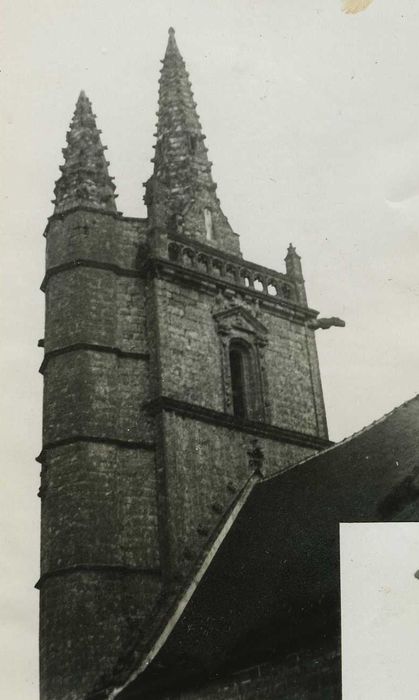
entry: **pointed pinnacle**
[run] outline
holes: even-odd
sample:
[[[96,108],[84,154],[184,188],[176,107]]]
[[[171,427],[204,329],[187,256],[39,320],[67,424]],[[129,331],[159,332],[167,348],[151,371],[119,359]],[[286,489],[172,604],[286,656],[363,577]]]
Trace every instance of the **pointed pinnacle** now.
[[[67,147],[63,149],[64,165],[60,167],[61,177],[56,181],[55,194],[55,214],[80,206],[87,206],[106,211],[116,212],[115,197],[115,186],[108,172],[109,163],[103,155],[105,148],[101,145],[100,131],[96,126],[95,118],[90,101],[82,89],[79,95],[70,128],[67,134]]]
[[[76,104],[76,109],[83,105],[86,105],[91,111],[91,103],[84,90],[81,90],[78,97]]]
[[[175,36],[175,31],[173,27],[170,27],[168,32],[169,36],[166,51],[166,56],[170,53],[175,53],[181,57],[180,54],[176,41]]]

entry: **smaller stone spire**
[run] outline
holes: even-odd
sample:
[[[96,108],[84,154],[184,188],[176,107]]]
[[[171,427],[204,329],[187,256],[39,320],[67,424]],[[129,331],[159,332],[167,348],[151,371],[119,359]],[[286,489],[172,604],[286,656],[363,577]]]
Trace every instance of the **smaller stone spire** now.
[[[301,258],[298,254],[294,245],[290,243],[287,250],[287,254],[285,259],[286,265],[286,269],[288,276],[295,278],[299,278],[303,279],[302,273]]]
[[[108,171],[109,162],[105,160],[104,153],[106,147],[102,145],[100,137],[101,132],[97,127],[91,104],[84,91],[81,90],[67,136],[66,134],[67,146],[63,149],[64,165],[60,166],[61,176],[56,182],[54,193],[55,214],[64,212],[79,206],[83,206],[109,212],[117,212],[115,201],[116,197],[114,185]]]
[[[307,300],[303,275],[302,270],[301,259],[292,243],[290,242],[285,259],[287,276],[294,282],[297,291],[298,301],[305,306],[307,305]]]

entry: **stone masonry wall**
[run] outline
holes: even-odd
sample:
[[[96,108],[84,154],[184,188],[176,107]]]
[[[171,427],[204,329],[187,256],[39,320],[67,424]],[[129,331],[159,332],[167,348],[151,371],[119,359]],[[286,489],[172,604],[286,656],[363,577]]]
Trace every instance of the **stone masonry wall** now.
[[[223,304],[214,294],[176,282],[157,280],[156,284],[158,291],[158,311],[160,334],[160,353],[163,394],[178,399],[220,411],[224,410],[220,340],[213,314],[219,311]],[[318,381],[313,381],[313,365],[317,359],[309,352],[310,332],[301,324],[239,298],[231,295],[224,300],[225,309],[237,304],[244,307],[268,329],[268,342],[265,350],[266,360],[267,391],[269,398],[271,416],[269,422],[276,426],[323,437],[327,436],[322,405],[321,389]]]
[[[88,350],[79,350],[52,357],[49,362],[44,379],[44,439],[47,444],[79,435],[131,441],[145,440],[150,441],[153,437],[152,419],[142,408],[143,402],[149,398],[148,386],[149,382],[147,361],[128,358],[120,358],[112,353],[105,353]]]
[[[79,259],[95,260],[125,269],[135,269],[142,258],[142,247],[147,241],[147,222],[136,219],[117,218],[99,213],[78,210],[50,222],[46,236],[47,241],[46,254],[46,270]]]
[[[161,588],[156,481],[154,419],[141,407],[150,397],[149,351],[145,320],[144,282],[137,272],[146,238],[146,228],[140,221],[124,220],[98,213],[78,211],[51,221],[47,233],[46,311],[44,377],[44,415],[41,492],[42,501],[41,610],[40,648],[42,700],[80,700],[102,674],[106,675],[139,634]]]
[[[322,397],[316,398],[321,385],[313,383],[312,360],[308,347],[309,332],[302,323],[292,320],[234,292],[223,295],[214,288],[201,287],[182,280],[179,275],[172,281],[162,277],[154,278],[148,285],[155,295],[147,308],[155,330],[156,346],[151,349],[158,357],[152,360],[160,379],[156,390],[166,397],[222,413],[225,409],[222,344],[214,314],[236,307],[242,308],[267,329],[267,343],[264,349],[265,359],[266,397],[270,406],[264,421],[277,427],[326,438],[325,424],[318,420]],[[208,538],[250,475],[248,451],[253,436],[233,426],[229,428],[203,421],[198,416],[194,419],[166,412],[156,446],[165,472],[159,486],[159,503],[165,524],[170,563],[173,573],[184,576],[198,556]],[[277,471],[312,454],[315,448],[278,440],[258,439],[265,453],[265,469],[268,474]]]
[[[91,565],[130,566],[158,570],[159,563],[154,452],[136,448],[126,448],[113,445],[79,443],[66,445],[50,450],[43,479],[42,550],[41,573],[44,574],[62,568]]]
[[[252,435],[231,429],[168,413],[165,417],[166,490],[169,495],[169,527],[172,562],[178,570],[186,570],[190,561],[198,556],[204,544],[252,473],[249,463],[248,451],[252,446]],[[268,475],[297,462],[313,453],[313,448],[300,446],[268,439],[258,438],[258,442],[264,453],[264,471]]]
[[[146,223],[98,213],[78,211],[50,221],[47,234],[46,317],[44,375],[44,438],[42,482],[41,660],[42,700],[76,700],[107,672],[145,626],[145,621],[160,592],[162,575],[185,575],[251,473],[248,454],[253,435],[233,426],[229,427],[164,411],[155,416],[148,408],[149,401],[162,396],[223,414],[226,409],[221,338],[213,314],[238,305],[267,328],[266,361],[266,413],[263,420],[277,427],[321,437],[326,435],[316,357],[310,332],[301,324],[233,289],[222,293],[215,283],[202,287],[175,275],[170,282],[161,275],[142,275],[148,238]],[[264,469],[269,474],[310,455],[315,448],[264,437],[258,440],[265,454]]]
[[[216,328],[212,315],[214,299],[196,290],[161,280],[155,280],[158,291],[158,319],[160,334],[161,394],[217,410],[224,411],[222,384],[221,356]]]
[[[48,283],[48,293],[46,299],[46,313],[49,331],[46,338],[46,351],[54,350],[64,346],[80,342],[107,345],[129,352],[146,352],[144,297],[144,283],[140,278],[118,276],[114,271],[81,266],[63,271],[51,277]]]
[[[123,575],[118,571],[79,571],[46,580],[41,590],[40,601],[40,687],[42,700],[81,700],[94,688],[99,678],[109,676],[117,660],[125,655],[144,628],[145,621],[160,590],[160,581],[158,577],[134,572]]]
[[[40,640],[41,666],[41,697],[50,700],[79,700],[92,687],[100,675],[110,673],[116,661],[141,633],[145,620],[160,592],[160,580],[154,456],[153,452],[98,444],[66,445],[51,451],[43,481],[45,490],[42,507],[42,553],[41,572],[45,577],[41,585],[41,617]]]
[[[268,328],[268,343],[265,351],[269,396],[271,407],[271,422],[277,426],[321,437],[327,437],[324,420],[324,409],[322,405],[321,388],[319,384],[313,382],[312,369],[312,359],[309,352],[308,338],[313,332],[308,330],[304,325],[269,313],[262,309],[258,319]],[[318,417],[321,413],[321,424]]]

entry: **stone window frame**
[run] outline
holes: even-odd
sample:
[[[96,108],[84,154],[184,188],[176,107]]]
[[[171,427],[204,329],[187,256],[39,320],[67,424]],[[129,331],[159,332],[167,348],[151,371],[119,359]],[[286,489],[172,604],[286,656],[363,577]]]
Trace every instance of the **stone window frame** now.
[[[220,343],[221,373],[222,387],[225,412],[234,415],[230,361],[230,350],[232,342],[241,343],[248,349],[249,359],[245,379],[246,415],[242,420],[251,420],[265,422],[270,422],[270,406],[268,390],[265,352],[268,341],[268,332],[265,326],[249,312],[241,307],[233,307],[213,315]]]

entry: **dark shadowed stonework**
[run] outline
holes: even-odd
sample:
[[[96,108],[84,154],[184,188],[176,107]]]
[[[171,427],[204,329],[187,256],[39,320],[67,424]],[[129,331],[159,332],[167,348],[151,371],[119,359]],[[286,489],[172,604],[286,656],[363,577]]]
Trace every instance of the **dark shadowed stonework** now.
[[[314,329],[343,323],[336,319],[319,320],[307,303],[300,258],[290,244],[282,272],[243,260],[237,237],[221,210],[185,66],[171,29],[161,74],[153,176],[146,183],[147,220],[124,217],[116,209],[114,188],[89,100],[81,92],[67,138],[61,176],[56,185],[55,210],[46,228],[46,273],[42,286],[46,299],[44,351],[44,417],[41,484],[42,516],[40,655],[42,700],[80,700],[84,698],[242,698],[321,699],[339,697],[338,593],[334,584],[301,607],[283,592],[294,588],[293,571],[274,588],[294,511],[280,515],[281,490],[268,486],[271,497],[251,518],[249,532],[227,559],[219,560],[265,479],[329,447]],[[313,502],[321,476],[310,493],[303,484],[292,495],[300,509]],[[208,588],[207,579],[222,560],[222,574],[215,589]],[[185,637],[179,609],[197,616]],[[249,573],[249,557],[261,574],[262,587]],[[236,621],[225,626],[227,609]],[[254,560],[255,550],[267,556]],[[222,544],[237,517],[231,536]],[[391,510],[391,497],[382,507]],[[260,628],[269,647],[261,643]],[[256,550],[246,546],[255,539]]]
[[[158,620],[144,649],[139,645],[122,673],[114,676],[114,687],[120,687],[120,700],[138,700],[144,698],[268,698],[340,698],[339,621],[339,522],[415,521],[419,520],[419,396],[352,437],[272,476],[256,478],[247,493],[243,492],[239,507],[231,510],[229,523],[222,523],[223,533],[197,565],[193,577],[198,586],[194,592],[185,588],[170,609]],[[109,691],[93,697],[111,698]]]

